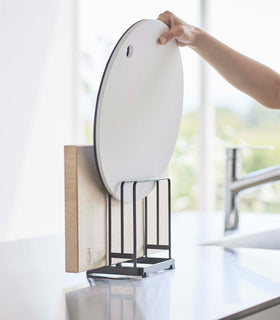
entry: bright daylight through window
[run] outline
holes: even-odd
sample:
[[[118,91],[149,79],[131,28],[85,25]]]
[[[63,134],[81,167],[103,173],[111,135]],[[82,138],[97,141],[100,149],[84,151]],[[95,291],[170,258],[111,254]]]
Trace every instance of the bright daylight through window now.
[[[280,163],[280,140],[278,134],[280,127],[280,111],[265,108],[227,83],[217,72],[211,71],[211,87],[213,104],[216,109],[215,171],[216,183],[216,209],[221,210],[222,206],[225,153],[225,147],[231,145],[248,145],[252,146],[261,145],[271,145],[276,147],[273,151],[244,149],[243,153],[243,174]],[[261,0],[231,0],[227,1],[219,0],[211,0],[210,21],[209,31],[219,39],[238,51],[270,67],[280,73],[280,41],[275,41],[280,25],[279,17],[280,3],[276,0],[269,0],[265,2]],[[280,183],[264,186],[258,190],[249,192],[241,196],[241,211],[258,212],[280,212],[280,203],[279,199]]]
[[[101,77],[107,60],[117,40],[128,27],[137,21],[144,18],[152,19],[157,18],[158,14],[166,10],[172,11],[182,19],[194,25],[199,25],[199,1],[193,0],[166,2],[168,1],[154,1],[151,9],[150,2],[144,1],[138,4],[122,0],[116,2],[110,10],[100,3],[97,11],[94,2],[87,0],[80,0],[79,12],[80,84],[79,95],[80,117],[81,127],[85,129],[80,139],[80,143],[92,143],[92,124],[95,103]],[[273,145],[277,148],[272,151],[259,151],[247,149],[243,153],[244,173],[279,163],[280,157],[280,141],[278,137],[278,131],[280,127],[280,112],[264,108],[251,99],[228,84],[223,78],[210,68],[210,93],[211,105],[215,110],[215,117],[216,137],[214,143],[215,172],[213,181],[216,197],[215,203],[217,210],[222,210],[222,206],[225,152],[226,147],[232,145]],[[267,0],[265,6],[263,0],[211,0],[207,7],[208,25],[207,30],[220,40],[237,50],[271,67],[280,72],[280,44],[274,41],[280,26],[279,14],[280,10],[280,4],[278,0]],[[199,57],[190,48],[182,48],[181,52],[184,68],[185,86],[184,112],[179,135],[174,154],[170,163],[169,172],[172,178],[172,203],[173,211],[194,210],[198,208],[199,194],[198,182],[199,164],[199,127],[198,123],[199,103]],[[280,205],[278,193],[280,189],[280,184],[264,186],[260,191],[251,192],[243,196],[241,209],[247,211],[280,212]],[[117,18],[115,12],[119,12]]]

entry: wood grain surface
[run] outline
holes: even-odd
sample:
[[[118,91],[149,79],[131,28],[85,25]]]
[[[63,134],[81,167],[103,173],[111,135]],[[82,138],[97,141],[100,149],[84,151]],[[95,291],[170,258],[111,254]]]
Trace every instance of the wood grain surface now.
[[[93,269],[107,265],[108,240],[107,223],[107,193],[99,178],[93,154],[93,146],[76,146],[65,146],[64,150],[65,170],[65,248],[66,272],[79,272]],[[168,240],[167,226],[168,218],[167,203],[166,199],[167,193],[167,184],[162,182],[160,188],[160,208],[161,212],[160,227],[160,244],[167,244]],[[132,240],[133,232],[132,203],[125,203],[124,214],[124,226],[125,230],[124,243],[124,248],[126,253],[132,253],[133,249],[133,244]],[[120,202],[116,200],[112,199],[112,223],[113,227],[112,238],[112,249],[115,253],[120,251]],[[148,240],[150,244],[156,244],[156,196],[154,190],[148,197]],[[140,257],[144,255],[144,201],[140,199],[137,203],[137,256]],[[113,259],[116,263],[121,260]]]

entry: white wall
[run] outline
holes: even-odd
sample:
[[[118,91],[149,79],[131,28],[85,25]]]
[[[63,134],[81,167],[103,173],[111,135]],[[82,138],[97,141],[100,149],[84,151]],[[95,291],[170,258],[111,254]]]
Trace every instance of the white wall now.
[[[73,0],[1,0],[0,5],[0,150],[0,241],[53,233],[62,232],[64,223],[63,154],[63,145],[75,143],[73,132],[74,116],[73,85],[73,31],[75,12],[73,12]]]

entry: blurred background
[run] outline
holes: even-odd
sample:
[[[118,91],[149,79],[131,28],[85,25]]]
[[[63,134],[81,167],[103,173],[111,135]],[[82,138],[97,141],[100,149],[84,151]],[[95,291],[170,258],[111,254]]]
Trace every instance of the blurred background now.
[[[153,19],[166,10],[170,10],[187,22],[202,27],[219,39],[235,49],[263,63],[280,72],[280,43],[276,41],[280,27],[280,3],[276,0],[184,0],[161,0],[134,2],[125,0],[96,2],[92,0],[0,0],[0,27],[1,41],[0,60],[1,106],[0,129],[1,210],[0,241],[11,240],[60,232],[64,230],[64,185],[63,146],[67,144],[92,144],[92,127],[96,97],[101,77],[108,58],[116,42],[130,25],[143,18]],[[174,212],[186,210],[207,212],[222,211],[225,147],[233,145],[274,145],[276,149],[269,151],[243,150],[244,173],[280,163],[280,141],[277,134],[280,127],[280,111],[267,109],[232,87],[188,48],[181,48],[184,69],[185,83],[184,112],[177,144],[169,168],[172,184],[172,207]],[[279,183],[242,195],[241,210],[251,212],[280,212]]]

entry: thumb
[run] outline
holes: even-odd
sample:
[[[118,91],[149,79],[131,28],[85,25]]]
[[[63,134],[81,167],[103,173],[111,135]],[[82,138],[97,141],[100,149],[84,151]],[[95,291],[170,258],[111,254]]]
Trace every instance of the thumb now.
[[[176,29],[174,28],[175,29],[170,29],[170,30],[164,33],[159,37],[158,42],[163,45],[164,44],[165,44],[171,41],[172,40],[176,39],[178,37],[178,33]]]

